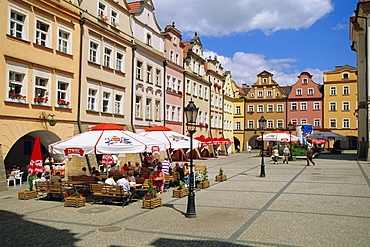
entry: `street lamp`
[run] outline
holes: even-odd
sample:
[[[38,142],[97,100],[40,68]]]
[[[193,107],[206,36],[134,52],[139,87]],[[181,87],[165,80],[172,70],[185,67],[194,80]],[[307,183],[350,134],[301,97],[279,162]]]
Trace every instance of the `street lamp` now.
[[[261,156],[261,170],[260,177],[264,177],[266,176],[265,173],[264,156],[264,144],[263,135],[264,133],[267,120],[262,116],[258,121],[259,123],[259,129],[261,133],[262,137],[262,141]]]
[[[189,132],[190,136],[190,172],[189,191],[188,198],[187,211],[185,215],[188,218],[196,218],[195,201],[194,185],[195,183],[194,178],[193,157],[193,135],[196,131],[196,123],[199,107],[198,109],[192,100],[190,100],[188,104],[184,110],[187,122],[186,124],[187,126],[187,131]]]
[[[290,143],[289,147],[290,153],[292,152],[291,147],[292,144],[291,139],[291,135],[293,127],[293,124],[290,122],[287,127],[288,127],[289,132],[290,136]]]

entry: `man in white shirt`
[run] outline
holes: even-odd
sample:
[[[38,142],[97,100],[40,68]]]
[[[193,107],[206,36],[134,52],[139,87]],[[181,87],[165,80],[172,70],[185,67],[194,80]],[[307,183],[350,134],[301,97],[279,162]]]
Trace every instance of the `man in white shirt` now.
[[[115,185],[117,185],[114,179],[114,176],[113,175],[109,175],[109,176],[105,181],[106,184]]]
[[[123,187],[124,194],[125,196],[129,196],[131,195],[130,188],[131,190],[130,185],[128,178],[129,180],[128,175],[121,175],[121,178],[117,181],[117,185],[119,185]]]

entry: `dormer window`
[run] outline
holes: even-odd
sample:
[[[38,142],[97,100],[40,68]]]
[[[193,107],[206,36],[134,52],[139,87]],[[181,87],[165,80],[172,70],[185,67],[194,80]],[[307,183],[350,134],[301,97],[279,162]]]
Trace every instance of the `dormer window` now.
[[[302,80],[302,84],[308,84],[308,79],[307,78],[303,78]]]
[[[345,80],[347,79],[348,81],[349,77],[349,74],[347,73],[343,73],[342,75],[342,79]]]
[[[263,82],[262,80],[263,83],[267,83],[267,78],[263,78]]]
[[[152,38],[150,34],[147,34],[147,38],[146,43],[147,45],[151,46],[152,42]]]

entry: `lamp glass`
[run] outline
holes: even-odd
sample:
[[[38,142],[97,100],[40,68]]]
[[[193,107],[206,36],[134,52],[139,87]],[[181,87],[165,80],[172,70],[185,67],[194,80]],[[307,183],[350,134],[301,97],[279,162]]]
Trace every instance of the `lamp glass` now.
[[[267,120],[263,117],[265,116],[263,116],[258,120],[259,124],[259,128],[260,130],[264,130],[266,125]]]
[[[185,108],[184,110],[188,126],[189,124],[194,125],[196,124],[199,108],[197,108],[192,100],[191,100]]]

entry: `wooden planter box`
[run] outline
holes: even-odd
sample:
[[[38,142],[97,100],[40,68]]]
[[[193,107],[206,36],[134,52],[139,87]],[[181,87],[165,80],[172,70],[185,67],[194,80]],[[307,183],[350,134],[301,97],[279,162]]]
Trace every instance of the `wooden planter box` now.
[[[208,179],[207,181],[201,182],[200,181],[197,185],[197,188],[202,188],[202,189],[206,188],[210,186],[210,182]]]
[[[21,200],[26,200],[34,198],[37,198],[37,192],[35,191],[21,191],[19,192],[18,193],[18,198]]]
[[[157,197],[157,198],[150,199],[148,200],[144,199],[142,202],[142,208],[152,209],[159,206],[162,206],[162,199],[161,197]]]
[[[215,180],[218,181],[222,182],[226,180],[227,180],[227,176],[224,174],[222,175],[216,175]]]
[[[85,206],[86,198],[84,197],[76,198],[66,197],[68,198],[64,198],[64,206],[67,207],[81,207]]]
[[[177,198],[181,198],[187,195],[188,195],[188,188],[183,188],[185,189],[174,189],[173,192],[173,197]]]

